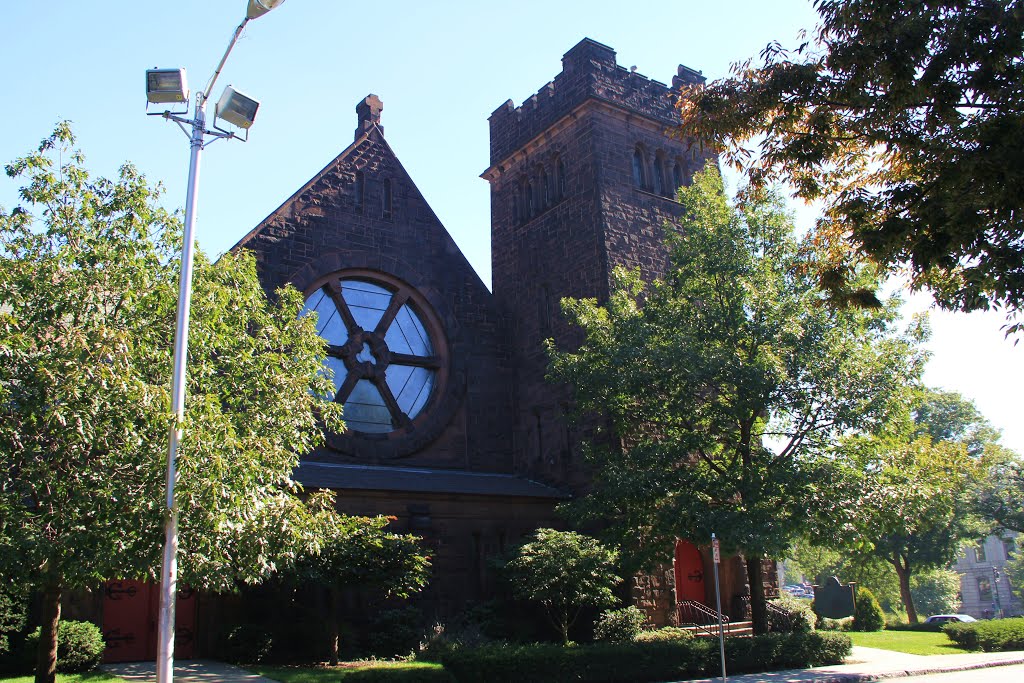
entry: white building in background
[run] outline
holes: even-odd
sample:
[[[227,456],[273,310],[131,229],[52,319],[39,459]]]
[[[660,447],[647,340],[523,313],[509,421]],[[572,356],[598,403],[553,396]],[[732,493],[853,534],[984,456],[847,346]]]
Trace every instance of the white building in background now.
[[[1024,605],[1014,593],[1009,579],[1006,574],[1007,559],[1020,550],[1017,546],[1019,536],[1011,531],[1000,536],[991,535],[975,543],[966,545],[953,568],[961,575],[961,612],[982,619],[1024,615]]]

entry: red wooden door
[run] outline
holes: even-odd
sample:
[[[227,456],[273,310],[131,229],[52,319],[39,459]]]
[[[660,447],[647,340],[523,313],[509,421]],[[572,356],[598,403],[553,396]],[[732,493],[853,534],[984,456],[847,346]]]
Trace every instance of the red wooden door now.
[[[133,580],[107,581],[104,587],[103,614],[103,632],[106,643],[104,661],[111,662],[141,661],[155,658],[155,653],[150,654],[150,644],[153,628],[151,621],[151,596],[155,593],[153,584]]]
[[[698,549],[692,542],[684,540],[677,540],[674,555],[674,569],[677,601],[691,600],[704,603],[705,599],[703,559]]]
[[[103,632],[106,643],[104,662],[123,662],[155,660],[157,647],[157,629],[159,605],[159,584],[129,580],[107,581],[104,587]],[[175,609],[176,624],[175,641],[175,658],[188,659],[193,657],[197,616],[196,601],[196,591],[184,586],[178,593]]]

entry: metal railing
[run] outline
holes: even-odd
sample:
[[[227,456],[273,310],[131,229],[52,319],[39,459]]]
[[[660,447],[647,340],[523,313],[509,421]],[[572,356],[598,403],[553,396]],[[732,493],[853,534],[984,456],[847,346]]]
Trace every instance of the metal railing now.
[[[678,614],[680,626],[692,624],[696,629],[713,637],[718,635],[717,627],[720,619],[728,632],[730,621],[729,617],[697,601],[685,600],[677,603]]]

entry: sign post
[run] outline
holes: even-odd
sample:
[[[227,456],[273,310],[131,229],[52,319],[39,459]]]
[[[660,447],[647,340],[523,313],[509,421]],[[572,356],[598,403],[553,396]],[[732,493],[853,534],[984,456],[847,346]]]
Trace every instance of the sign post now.
[[[722,679],[723,683],[727,682],[725,653],[724,646],[724,628],[721,607],[720,589],[719,580],[720,548],[719,541],[713,532],[711,536],[712,544],[716,602],[719,626],[720,655],[721,659]]]

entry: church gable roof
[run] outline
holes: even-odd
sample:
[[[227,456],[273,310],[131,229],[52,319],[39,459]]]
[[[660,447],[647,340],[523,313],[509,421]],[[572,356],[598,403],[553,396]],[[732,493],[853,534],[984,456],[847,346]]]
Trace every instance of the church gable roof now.
[[[358,124],[353,142],[235,245],[233,249],[247,248],[255,252],[265,287],[270,291],[287,282],[305,290],[329,265],[318,262],[325,257],[341,268],[379,267],[381,263],[396,263],[394,274],[403,278],[402,269],[422,272],[426,276],[437,267],[470,279],[482,291],[487,289],[435,214],[386,140],[380,120],[381,102],[375,95],[369,95],[357,105]]]

